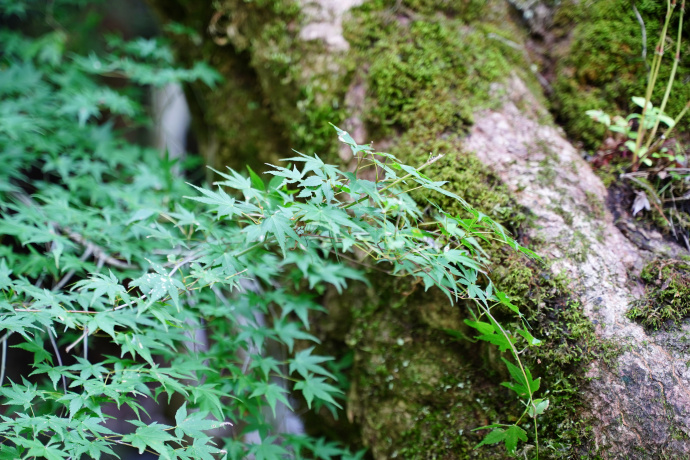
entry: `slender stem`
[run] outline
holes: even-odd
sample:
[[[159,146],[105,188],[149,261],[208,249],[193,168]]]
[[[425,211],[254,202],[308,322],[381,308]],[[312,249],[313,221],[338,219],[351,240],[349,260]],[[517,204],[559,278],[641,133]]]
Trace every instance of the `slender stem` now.
[[[182,260],[175,265],[168,275],[168,277],[170,277],[180,268],[184,265],[193,261],[197,259],[203,253],[203,249],[196,251],[193,252],[187,256]]]
[[[72,269],[65,275],[63,277],[52,289],[52,291],[58,291],[64,287],[67,283],[74,275],[76,271]],[[87,246],[85,250],[79,260],[83,262],[91,255],[93,251],[93,247]]]
[[[645,125],[645,119],[648,107],[651,103],[652,94],[657,80],[664,50],[664,45],[672,11],[676,3],[671,4],[671,0],[667,0],[667,11],[664,24],[657,47],[656,47],[652,65],[652,70],[649,76],[644,105],[640,119],[635,147],[632,160],[633,166],[633,170],[637,170],[639,166],[639,160],[638,156],[646,130]]]
[[[539,457],[539,449],[538,436],[537,425],[536,410],[535,412],[535,417],[533,418],[534,428],[535,441],[536,459],[540,458]]]
[[[255,244],[235,254],[234,257],[240,257],[264,245],[269,243],[269,240],[274,239],[273,237],[270,237],[263,241]]]
[[[519,354],[513,343],[507,333],[502,326],[491,314],[489,308],[484,308],[486,314],[499,329],[507,341],[519,367],[525,382],[530,405],[534,408],[535,430],[535,442],[537,458],[538,458],[539,446],[538,438],[536,428],[536,405],[534,404],[532,391],[529,387],[529,381],[527,377],[526,372],[520,359]]]
[[[634,0],[633,0],[632,5],[633,10],[635,13],[637,19],[640,24],[642,36],[642,59],[645,64],[648,73],[650,69],[647,61],[647,38],[646,29],[644,21],[636,7]]]
[[[661,135],[649,149],[647,154],[651,154],[660,148],[664,140],[666,140],[678,124],[679,122],[688,111],[690,108],[690,99],[675,119],[673,125],[665,133]]]
[[[88,327],[85,328],[84,337],[84,342],[83,353],[84,359],[88,361],[88,331],[89,333]]]

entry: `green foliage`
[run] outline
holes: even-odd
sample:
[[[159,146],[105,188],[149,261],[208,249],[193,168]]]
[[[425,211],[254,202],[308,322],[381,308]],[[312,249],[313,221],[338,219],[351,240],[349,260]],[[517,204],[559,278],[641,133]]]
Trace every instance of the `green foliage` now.
[[[619,117],[613,120],[615,124],[611,125],[611,118],[605,113],[599,110],[591,110],[586,113],[596,121],[602,123],[613,132],[624,133],[627,138],[625,146],[632,154],[632,168],[635,172],[641,163],[647,166],[653,166],[652,158],[661,158],[657,152],[662,148],[660,144],[666,139],[690,107],[690,101],[680,110],[675,119],[665,114],[665,109],[669,99],[680,60],[685,3],[683,2],[681,8],[673,62],[665,88],[664,94],[659,107],[653,106],[652,99],[660,74],[661,65],[666,46],[667,33],[676,5],[675,1],[667,0],[667,10],[663,27],[660,33],[659,41],[656,46],[648,77],[645,97],[632,97],[632,102],[641,109],[641,114],[633,113],[624,120]],[[662,122],[666,127],[665,134],[658,139],[655,136]],[[685,162],[684,156],[678,155],[678,162]],[[630,126],[633,119],[638,121],[635,127]]]
[[[600,143],[606,128],[581,115],[588,110],[603,110],[609,113],[630,113],[636,110],[630,99],[631,95],[645,95],[651,60],[659,37],[657,32],[659,24],[663,24],[667,5],[665,0],[639,0],[632,3],[626,0],[597,1],[586,3],[570,0],[565,0],[558,6],[551,31],[556,39],[568,45],[555,53],[557,68],[552,102],[559,121],[571,137],[583,141],[586,147],[595,149]],[[690,87],[679,79],[664,111],[674,115],[680,113],[690,97]],[[678,29],[675,20],[670,23],[667,45],[669,51],[675,48]],[[690,70],[690,58],[683,52],[678,68],[678,75],[687,75]],[[662,66],[658,74],[661,81],[668,81],[671,73],[671,66]],[[665,88],[660,85],[653,90],[653,100],[662,101]],[[679,126],[679,130],[686,132],[687,127]],[[687,27],[683,33],[686,40],[688,33]]]
[[[676,207],[675,198],[682,199],[687,191],[688,165],[684,147],[672,135],[690,107],[690,99],[671,117],[666,112],[677,94],[671,97],[676,75],[681,61],[681,48],[683,40],[683,21],[685,13],[685,2],[681,2],[675,41],[671,41],[673,53],[673,58],[670,69],[662,64],[670,33],[670,26],[675,16],[676,1],[667,0],[665,18],[649,69],[646,90],[643,97],[637,96],[631,98],[640,113],[632,113],[625,118],[618,116],[612,117],[602,110],[589,110],[585,113],[595,121],[604,125],[619,140],[609,154],[616,153],[624,157],[623,166],[630,171],[620,176],[635,187],[637,196],[632,207],[633,216],[643,210],[650,210],[653,206],[660,217],[659,221],[662,227],[667,227],[679,240],[673,221],[679,224],[678,232],[684,233],[690,225],[687,212]],[[664,74],[662,68],[668,73],[665,85],[658,84]],[[654,103],[656,97],[661,97],[657,107]],[[656,95],[663,89],[663,96]],[[683,92],[676,89],[673,93]]]
[[[6,46],[0,65],[0,185],[0,318],[2,353],[0,392],[5,412],[0,423],[0,458],[56,458],[113,455],[120,444],[171,459],[316,457],[362,458],[342,446],[319,439],[280,432],[272,422],[279,412],[325,407],[336,413],[344,395],[335,376],[325,365],[334,358],[318,354],[318,340],[309,333],[311,311],[322,311],[316,300],[330,285],[340,292],[353,282],[367,282],[361,267],[375,267],[394,277],[408,277],[444,293],[450,301],[473,300],[470,325],[481,331],[478,339],[493,343],[513,357],[505,362],[513,381],[506,383],[525,407],[513,425],[496,426],[484,443],[504,442],[510,453],[528,437],[521,424],[542,414],[549,402],[535,397],[540,385],[520,359],[520,349],[539,344],[524,325],[508,330],[496,320],[491,310],[500,305],[521,318],[520,312],[486,275],[484,246],[498,243],[530,256],[534,255],[507,235],[503,228],[421,171],[441,158],[434,155],[416,169],[390,155],[356,143],[348,133],[335,127],[339,139],[357,159],[357,171],[346,173],[314,156],[298,153],[284,166],[272,166],[266,181],[250,170],[247,177],[229,169],[212,188],[185,183],[173,173],[174,162],[155,151],[128,143],[114,125],[133,127],[144,118],[141,107],[127,92],[98,84],[101,77],[118,76],[140,86],[200,80],[212,86],[219,78],[209,67],[172,68],[171,54],[160,41],[108,39],[109,55],[67,55],[67,37],[56,47],[47,36],[31,37],[7,30],[1,33]],[[452,215],[432,203],[422,211],[405,191],[422,188],[453,200],[464,212]],[[149,418],[161,402],[184,398],[169,425]],[[110,410],[125,407],[134,412],[129,431],[117,431]],[[9,369],[6,362],[18,348],[32,356],[25,369]],[[248,433],[258,433],[259,443],[247,442]]]

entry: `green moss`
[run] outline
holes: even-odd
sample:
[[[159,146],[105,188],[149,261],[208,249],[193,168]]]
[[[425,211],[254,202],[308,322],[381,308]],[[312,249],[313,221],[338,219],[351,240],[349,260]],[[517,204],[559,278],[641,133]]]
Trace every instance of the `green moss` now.
[[[344,24],[345,37],[351,43],[354,65],[369,91],[364,115],[371,138],[393,140],[388,149],[404,162],[414,165],[423,163],[430,153],[447,155],[424,171],[427,175],[447,181],[450,190],[459,194],[482,211],[503,221],[511,221],[513,229],[523,218],[512,211],[507,189],[471,153],[461,150],[462,137],[473,123],[473,112],[496,101],[488,96],[491,83],[501,81],[514,70],[526,67],[523,55],[501,41],[487,38],[497,30],[491,20],[502,22],[501,35],[520,41],[519,30],[506,25],[507,10],[501,2],[469,1],[448,2],[448,10],[425,1],[403,2],[402,7],[411,20],[401,21],[393,15],[399,11],[384,2],[370,2],[355,10],[350,21]],[[458,205],[445,197],[433,194],[416,194],[418,201],[434,200],[450,212],[460,212]]]
[[[558,206],[552,208],[553,211],[560,216],[561,216],[566,225],[571,226],[573,223],[573,218],[572,214],[566,211],[562,208]]]
[[[690,265],[687,261],[675,260],[656,260],[645,267],[641,273],[641,278],[646,284],[646,293],[642,298],[635,302],[627,314],[628,318],[638,322],[649,329],[656,330],[663,327],[677,327],[683,319],[690,317]]]
[[[540,183],[549,186],[553,186],[557,177],[557,173],[552,164],[549,160],[544,160],[539,163],[539,168],[538,172],[537,177]]]
[[[350,69],[345,60],[334,66],[331,60],[337,59],[337,53],[325,51],[323,42],[318,40],[304,42],[296,36],[300,23],[306,19],[300,15],[301,7],[293,1],[262,4],[225,0],[232,4],[231,11],[243,11],[238,27],[247,37],[246,42],[251,58],[251,67],[256,71],[264,99],[270,102],[272,125],[262,127],[267,131],[280,131],[288,141],[277,149],[277,154],[283,156],[288,147],[305,153],[334,154],[337,147],[332,141],[332,130],[328,123],[340,124],[345,116],[342,104],[347,87]],[[239,2],[241,6],[233,5]]]
[[[462,197],[477,209],[500,222],[511,230],[517,229],[528,217],[513,200],[507,188],[474,154],[462,150],[460,136],[450,136],[446,139],[423,143],[402,145],[394,152],[402,157],[412,158],[415,154],[421,158],[425,158],[425,152],[441,153],[447,155],[426,169],[425,173],[431,177],[448,182],[443,186],[448,190]],[[437,193],[420,192],[411,194],[419,203],[426,203],[427,199],[453,214],[462,214],[465,210],[453,199]]]
[[[156,7],[166,11],[166,16],[191,26],[200,32],[210,30],[213,40],[204,32],[205,41],[198,43],[185,36],[172,36],[181,61],[191,63],[202,60],[214,66],[226,80],[216,89],[197,84],[189,93],[198,139],[207,163],[220,168],[226,165],[242,169],[246,163],[259,172],[264,169],[264,163],[275,163],[292,148],[307,153],[334,154],[338,148],[332,141],[332,130],[327,122],[341,123],[345,115],[342,103],[348,85],[351,67],[333,62],[342,56],[324,50],[325,44],[319,40],[304,42],[297,35],[305,18],[300,4],[294,0],[266,1],[224,0],[211,4],[195,4],[182,1],[167,3],[153,0]],[[176,13],[168,15],[169,9]]]
[[[355,321],[347,342],[357,351],[351,400],[356,416],[364,418],[363,437],[366,444],[372,446],[377,458],[507,458],[506,452],[500,446],[473,450],[481,438],[472,428],[496,422],[511,422],[520,410],[513,396],[497,384],[507,379],[500,364],[498,351],[491,345],[465,340],[474,334],[461,322],[466,316],[465,306],[450,306],[440,293],[415,291],[401,279],[390,282],[379,279],[366,295],[356,294],[355,299],[370,299],[354,308]],[[535,336],[545,340],[541,347],[529,349],[523,356],[535,376],[542,377],[542,389],[549,392],[540,396],[549,398],[551,405],[539,422],[539,436],[544,458],[572,458],[575,452],[589,454],[591,429],[582,417],[583,405],[581,388],[585,381],[582,371],[594,358],[610,363],[618,350],[597,338],[593,325],[583,313],[582,306],[569,300],[570,294],[565,277],[553,277],[547,268],[517,255],[498,250],[491,256],[495,263],[491,276],[498,286],[507,292],[523,313]],[[515,317],[505,311],[501,320],[509,327]],[[389,305],[404,302],[405,309],[392,309]],[[392,292],[413,292],[407,298]],[[382,408],[372,414],[371,407]]]
[[[504,78],[517,63],[522,63],[522,55],[506,45],[488,40],[487,32],[482,24],[469,25],[460,18],[437,15],[422,17],[415,14],[410,22],[392,21],[388,9],[376,10],[369,6],[357,12],[353,20],[345,25],[345,35],[350,42],[358,62],[371,64],[365,76],[370,94],[365,116],[374,137],[386,136],[403,131],[412,131],[416,137],[435,138],[446,132],[460,133],[472,123],[472,112],[489,101],[488,92],[490,83]]]
[[[440,13],[450,16],[457,16],[462,17],[465,21],[478,19],[484,9],[486,1],[484,0],[403,0],[402,6],[413,10],[422,14],[433,15]]]
[[[647,71],[642,56],[642,29],[628,0],[599,0],[588,2],[569,0],[562,3],[555,16],[554,27],[557,34],[571,34],[569,47],[557,52],[557,78],[553,85],[554,92],[553,105],[558,118],[570,136],[583,141],[588,148],[596,147],[601,143],[605,130],[603,125],[594,123],[584,112],[591,109],[601,109],[610,113],[626,115],[637,108],[630,101],[631,96],[644,96],[647,82]],[[647,34],[647,62],[651,61],[666,10],[666,1],[645,0],[635,3],[645,21]],[[675,118],[690,97],[690,86],[681,76],[690,74],[690,57],[683,55],[676,79],[666,112]],[[672,22],[668,39],[666,56],[652,100],[657,106],[662,99],[666,83],[670,74],[677,28],[677,20]],[[690,37],[686,30],[686,40]]]
[[[215,130],[223,137],[217,141],[229,156],[236,147],[244,158],[263,158],[285,152],[289,145],[305,152],[332,152],[333,136],[325,121],[339,123],[346,114],[342,99],[351,82],[361,80],[368,91],[363,112],[370,139],[388,141],[388,150],[409,164],[422,164],[430,152],[447,155],[424,172],[447,183],[448,188],[519,235],[530,217],[514,203],[506,187],[472,153],[461,150],[462,136],[472,124],[472,112],[498,101],[490,95],[492,83],[500,82],[516,70],[532,89],[539,85],[529,73],[522,53],[492,35],[520,43],[522,33],[510,24],[506,2],[471,0],[439,2],[408,0],[396,8],[397,2],[380,0],[364,3],[343,26],[352,51],[338,63],[339,72],[330,72],[319,42],[296,46],[295,35],[301,20],[286,2],[226,0],[221,3],[237,26],[233,44],[210,59],[232,83],[223,86],[225,93],[213,92],[208,120],[228,113]],[[338,327],[349,331],[315,330],[317,336],[349,345],[355,352],[348,406],[354,419],[362,424],[362,438],[378,457],[431,458],[499,458],[507,456],[503,447],[472,449],[483,435],[470,431],[478,426],[510,419],[521,408],[509,391],[497,384],[504,379],[495,346],[455,338],[471,334],[463,323],[466,309],[451,306],[439,293],[424,293],[404,280],[373,279],[373,287],[363,291],[353,288],[344,297],[325,300],[334,321],[314,322],[314,328]],[[545,345],[528,356],[537,375],[542,376],[552,404],[540,426],[540,437],[548,452],[565,457],[580,442],[584,443],[586,428],[579,419],[579,390],[582,367],[602,351],[580,306],[569,303],[564,280],[553,280],[547,270],[496,247],[489,249],[494,268],[491,278],[519,304]],[[456,203],[435,194],[417,194],[420,204],[430,198],[451,212],[462,212]],[[247,121],[243,119],[250,110],[261,111],[261,117]],[[271,143],[261,144],[261,139],[272,138]],[[226,53],[238,58],[226,61]]]

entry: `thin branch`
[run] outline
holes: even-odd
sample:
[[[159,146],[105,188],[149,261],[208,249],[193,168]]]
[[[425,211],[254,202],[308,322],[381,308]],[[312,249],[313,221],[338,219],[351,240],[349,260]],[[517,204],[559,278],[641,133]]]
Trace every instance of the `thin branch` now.
[[[84,359],[88,361],[88,333],[89,331],[87,326],[85,329],[84,335],[85,333],[84,342],[84,349],[83,351]]]
[[[249,365],[251,361],[251,355],[256,353],[260,353],[260,350],[254,342],[253,340],[249,340],[249,348],[246,353],[244,357],[242,368],[242,373],[246,374]],[[225,306],[230,307],[231,306],[228,300],[217,286],[212,286],[212,290]],[[246,317],[240,315],[236,316],[237,322],[240,326],[245,326],[249,323]]]
[[[193,261],[196,260],[199,256],[203,254],[203,249],[194,252],[190,254],[174,266],[168,275],[168,277],[170,277],[180,268],[184,265]]]
[[[122,269],[133,269],[135,266],[117,259],[109,255],[106,251],[96,244],[89,241],[78,233],[68,228],[62,228],[62,231],[72,240],[84,246],[88,249],[90,248],[95,257],[100,261],[107,263],[109,265]]]
[[[63,367],[63,363],[60,352],[54,337],[49,327],[47,327],[46,330],[48,334],[51,344],[56,355],[56,359],[57,359],[59,366]],[[67,388],[66,379],[63,373],[61,376],[64,392],[67,395]]]
[[[414,176],[410,173],[400,178],[399,178],[390,184],[378,190],[378,193],[381,194],[387,190]],[[416,169],[417,172],[419,172],[426,167],[430,165],[443,158],[444,154],[440,154],[432,157],[423,164]],[[369,196],[364,196],[358,200],[350,203],[342,208],[344,210],[356,205],[370,198]]]
[[[90,314],[94,314],[99,313],[98,311],[80,310],[64,310],[65,313],[71,313]],[[29,312],[36,313],[44,311],[45,310],[37,309],[15,308],[14,311],[17,312]],[[5,339],[4,337],[0,338],[0,342]]]
[[[65,351],[68,353],[77,345],[83,340],[85,339],[88,333],[88,329],[85,328],[83,333],[82,334],[78,339],[68,346],[66,347]]]
[[[2,356],[0,366],[0,387],[2,387],[5,375],[6,367],[7,345],[7,340],[3,340],[2,343]],[[9,336],[9,333],[6,335]]]

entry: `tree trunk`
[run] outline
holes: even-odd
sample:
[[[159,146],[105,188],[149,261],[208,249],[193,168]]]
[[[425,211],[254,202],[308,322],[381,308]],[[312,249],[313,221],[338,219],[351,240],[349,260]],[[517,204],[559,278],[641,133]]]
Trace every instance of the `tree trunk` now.
[[[164,21],[176,21],[193,28],[201,38],[174,36],[179,55],[185,61],[206,60],[222,73],[226,81],[213,90],[196,87],[189,90],[202,151],[209,163],[237,167],[248,162],[254,169],[296,150],[346,163],[347,152],[338,152],[329,121],[350,132],[358,143],[373,141],[377,150],[389,151],[410,164],[423,163],[429,152],[446,154],[444,161],[426,172],[503,224],[546,260],[544,265],[528,262],[495,248],[493,278],[518,303],[545,344],[531,355],[552,403],[539,430],[542,457],[599,456],[606,458],[678,458],[690,455],[690,375],[684,327],[674,331],[649,333],[625,316],[633,301],[644,293],[638,274],[654,257],[679,257],[688,253],[655,232],[642,233],[625,208],[611,205],[607,190],[546,108],[549,104],[572,138],[591,146],[604,134],[583,115],[588,108],[625,107],[630,96],[642,94],[645,70],[639,55],[639,24],[627,1],[563,2],[556,8],[549,2],[489,0],[320,0],[314,1],[226,0],[202,3],[149,0]],[[376,458],[499,458],[505,450],[472,450],[481,437],[471,429],[507,418],[515,408],[500,385],[498,351],[455,338],[465,331],[463,307],[451,307],[443,296],[386,280],[376,280],[373,288],[355,287],[344,297],[326,296],[331,316],[321,319],[320,332],[334,348],[339,344],[354,352],[347,414]],[[640,7],[651,25],[665,2]],[[678,88],[679,100],[690,93],[686,83]],[[445,209],[461,209],[446,201]]]

